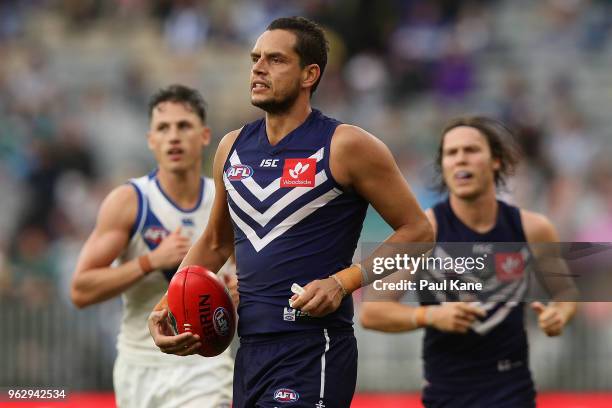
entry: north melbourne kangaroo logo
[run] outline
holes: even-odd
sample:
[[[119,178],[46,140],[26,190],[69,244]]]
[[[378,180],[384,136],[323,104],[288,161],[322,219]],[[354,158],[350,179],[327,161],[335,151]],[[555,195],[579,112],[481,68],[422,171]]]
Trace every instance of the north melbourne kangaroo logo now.
[[[281,178],[281,187],[314,187],[315,183],[316,159],[312,158],[306,158],[302,159],[286,159],[284,164],[283,175]]]

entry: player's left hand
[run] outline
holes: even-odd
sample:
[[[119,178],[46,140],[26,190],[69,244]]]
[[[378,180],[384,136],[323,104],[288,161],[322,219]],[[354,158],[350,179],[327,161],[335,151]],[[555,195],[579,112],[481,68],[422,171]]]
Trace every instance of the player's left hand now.
[[[537,301],[531,303],[531,308],[535,311],[538,316],[538,320],[539,326],[544,333],[549,336],[557,336],[561,334],[565,325],[569,319],[565,315],[560,309],[552,305],[545,305]]]
[[[304,293],[298,295],[296,294],[292,296],[291,301],[292,307],[307,313],[314,317],[322,317],[337,310],[343,298],[343,293],[342,289],[336,281],[332,278],[317,280],[311,282],[304,287]]]

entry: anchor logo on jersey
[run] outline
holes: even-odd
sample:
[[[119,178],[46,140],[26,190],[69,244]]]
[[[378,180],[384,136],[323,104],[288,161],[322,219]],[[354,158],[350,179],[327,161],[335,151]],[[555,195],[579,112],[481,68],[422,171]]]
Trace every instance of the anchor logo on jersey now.
[[[524,259],[521,253],[497,253],[495,256],[496,271],[497,279],[502,282],[510,282],[521,278],[525,267]]]
[[[303,173],[307,171],[310,166],[311,165],[307,163],[303,166],[301,162],[298,162],[293,169],[289,169],[289,173],[292,178],[296,179]]]
[[[302,159],[286,159],[284,163],[283,174],[280,181],[282,187],[314,187],[315,183],[316,163],[316,158],[304,158]]]

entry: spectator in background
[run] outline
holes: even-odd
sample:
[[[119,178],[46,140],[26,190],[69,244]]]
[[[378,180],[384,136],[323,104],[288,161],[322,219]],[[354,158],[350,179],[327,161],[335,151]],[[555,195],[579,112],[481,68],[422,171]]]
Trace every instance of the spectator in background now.
[[[576,237],[577,241],[596,242],[612,242],[612,164],[610,160],[612,152],[605,150],[598,154],[592,164],[588,186],[592,187],[581,198],[578,208],[578,212],[583,221],[579,225]]]
[[[164,23],[164,35],[166,43],[171,50],[179,54],[191,54],[197,51],[203,46],[207,39],[209,28],[209,23],[204,13],[194,0],[182,0],[175,2],[169,14]]]
[[[474,88],[475,67],[472,65],[470,56],[465,53],[459,42],[451,39],[447,44],[445,51],[435,67],[432,81],[434,90],[443,103],[446,101],[461,101],[470,95]]]

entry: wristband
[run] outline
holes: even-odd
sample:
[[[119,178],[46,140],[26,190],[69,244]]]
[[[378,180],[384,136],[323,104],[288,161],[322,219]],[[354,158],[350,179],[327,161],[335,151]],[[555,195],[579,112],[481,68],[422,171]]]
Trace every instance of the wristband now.
[[[335,275],[331,275],[330,277],[335,280],[339,287],[341,288],[342,292],[342,296],[343,298],[347,296],[348,294],[348,293],[342,282],[340,278],[334,274]]]
[[[336,273],[335,276],[337,276],[342,284],[343,288],[346,290],[347,294],[349,294],[358,289],[362,287],[362,278],[361,269],[356,265],[351,265],[351,266]]]
[[[144,276],[145,276],[154,270],[152,266],[148,255],[146,254],[139,257],[138,258],[138,263],[142,271]]]
[[[427,308],[424,306],[420,306],[416,309],[415,314],[415,319],[416,327],[421,328],[421,327],[425,327],[427,324],[426,320],[426,316]]]

